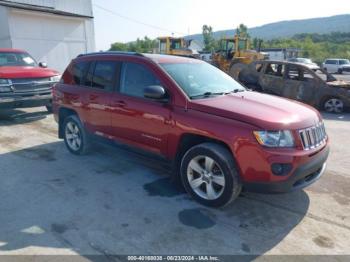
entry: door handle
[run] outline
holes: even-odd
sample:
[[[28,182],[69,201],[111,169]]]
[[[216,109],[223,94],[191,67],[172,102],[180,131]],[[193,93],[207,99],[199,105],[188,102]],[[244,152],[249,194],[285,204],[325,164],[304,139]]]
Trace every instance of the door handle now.
[[[116,101],[112,104],[116,107],[125,107],[126,106],[126,102],[122,100],[118,100],[120,101]]]
[[[90,100],[94,100],[98,98],[98,95],[96,94],[90,94],[90,97],[89,95]]]

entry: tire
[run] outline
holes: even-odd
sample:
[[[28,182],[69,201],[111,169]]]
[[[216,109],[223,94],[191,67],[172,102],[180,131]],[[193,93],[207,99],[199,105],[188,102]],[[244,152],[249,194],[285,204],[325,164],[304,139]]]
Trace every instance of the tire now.
[[[67,117],[64,121],[63,126],[63,133],[65,144],[67,148],[72,154],[79,155],[83,155],[87,153],[88,153],[90,146],[90,142],[87,134],[79,118],[75,115],[72,115]]]
[[[49,113],[52,113],[53,111],[51,103],[50,105],[46,105],[46,108]]]
[[[340,68],[339,70],[338,68],[338,74],[342,74],[343,72],[344,71]]]
[[[344,111],[344,102],[340,99],[336,97],[329,97],[325,99],[323,99],[322,106],[321,106],[324,110],[325,111],[329,113],[343,113]]]
[[[227,205],[238,197],[241,191],[242,186],[237,168],[231,153],[224,147],[218,144],[212,143],[204,143],[193,147],[188,150],[183,157],[181,162],[180,173],[182,182],[185,189],[194,199],[205,206],[214,207],[221,207]]]

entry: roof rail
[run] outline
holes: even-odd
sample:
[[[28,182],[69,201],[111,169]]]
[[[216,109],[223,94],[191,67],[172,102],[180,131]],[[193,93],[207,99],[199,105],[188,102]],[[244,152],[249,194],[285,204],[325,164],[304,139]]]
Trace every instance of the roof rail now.
[[[145,56],[141,53],[135,52],[131,52],[115,51],[102,51],[98,52],[94,52],[82,54],[80,54],[76,57],[92,56],[93,55],[122,55],[139,56]]]

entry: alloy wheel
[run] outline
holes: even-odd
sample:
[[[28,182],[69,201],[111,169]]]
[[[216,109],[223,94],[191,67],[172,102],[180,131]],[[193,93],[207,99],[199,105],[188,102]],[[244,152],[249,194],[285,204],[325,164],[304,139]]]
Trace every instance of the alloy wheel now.
[[[197,156],[190,161],[187,168],[187,177],[189,184],[194,192],[200,197],[207,200],[215,200],[219,198],[222,194],[225,188],[225,177],[223,172],[220,166],[210,157],[201,155]]]
[[[339,99],[335,98],[331,98],[325,102],[324,107],[327,112],[334,113],[342,113],[344,108],[344,106],[343,102]]]
[[[77,124],[71,121],[66,124],[65,133],[66,140],[69,147],[74,151],[78,151],[80,148],[82,143],[82,139],[80,130]]]

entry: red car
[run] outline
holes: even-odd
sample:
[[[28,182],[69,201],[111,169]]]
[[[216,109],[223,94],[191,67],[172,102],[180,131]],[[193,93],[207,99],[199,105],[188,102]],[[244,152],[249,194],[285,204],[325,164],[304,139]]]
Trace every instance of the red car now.
[[[108,52],[82,55],[72,61],[64,73],[61,82],[53,88],[53,109],[55,118],[59,125],[59,137],[63,138],[69,151],[75,154],[83,154],[87,151],[92,140],[97,137],[118,141],[163,157],[173,164],[174,176],[180,179],[188,193],[202,204],[215,207],[227,204],[238,196],[242,189],[270,192],[285,192],[306,187],[318,179],[324,172],[329,151],[328,139],[321,116],[318,111],[309,106],[290,100],[256,92],[248,91],[226,74],[203,61],[182,57],[147,54]]]
[[[51,95],[52,86],[59,81],[60,77],[59,73],[57,71],[46,68],[46,63],[37,63],[26,51],[15,49],[0,49],[0,109],[29,107],[46,106],[49,111],[51,111],[52,93]]]

